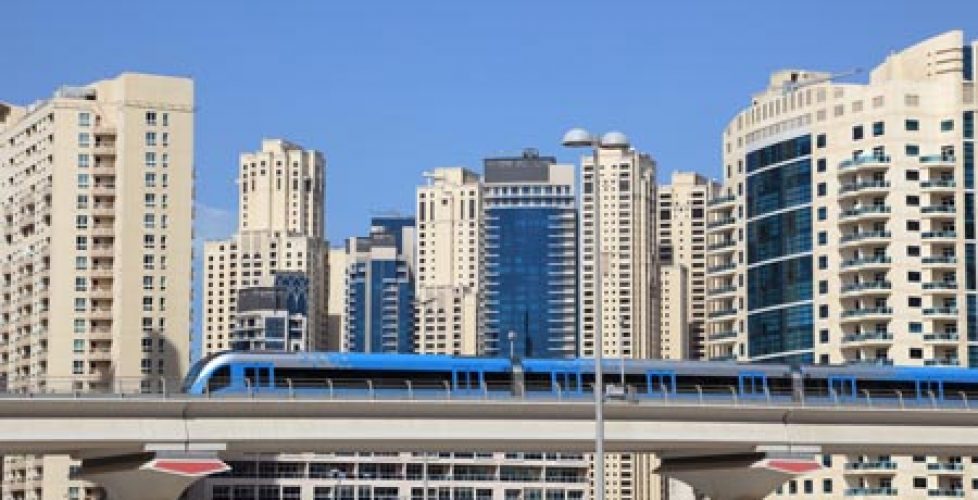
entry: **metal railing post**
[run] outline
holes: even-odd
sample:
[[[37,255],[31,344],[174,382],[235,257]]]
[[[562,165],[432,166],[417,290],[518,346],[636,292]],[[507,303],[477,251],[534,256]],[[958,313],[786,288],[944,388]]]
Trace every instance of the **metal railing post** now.
[[[732,386],[728,386],[729,389],[732,396],[733,403],[735,406],[739,404],[737,392],[736,387]]]
[[[375,399],[374,386],[373,382],[371,379],[367,379],[368,391],[369,398],[372,400]]]
[[[246,387],[246,391],[249,397],[254,397],[254,394],[252,390],[252,384],[250,379],[246,377],[244,380],[245,382]]]
[[[332,379],[326,379],[328,390],[329,399],[334,399],[334,388]]]
[[[562,388],[559,382],[556,382],[556,389],[557,399],[558,401],[562,399]]]
[[[697,392],[699,404],[702,405],[704,402],[703,388],[699,385],[695,385],[695,388]]]
[[[866,396],[867,406],[872,407],[872,403],[871,394],[869,390],[867,389],[862,389],[862,391],[865,395]]]
[[[960,395],[962,399],[963,404],[965,408],[966,409],[970,409],[969,400],[968,402],[967,393],[964,391],[960,391]]]
[[[932,389],[928,389],[928,394],[930,398],[932,405],[933,409],[937,407],[936,397],[933,390]]]
[[[895,390],[896,393],[898,398],[899,404],[901,409],[905,408],[905,405],[903,396],[901,391],[899,390]]]
[[[837,391],[833,388],[830,387],[829,390],[833,401],[836,406],[839,406],[840,403],[839,398]]]
[[[446,393],[446,399],[452,399],[451,385],[449,381],[445,380],[447,381],[443,381],[445,387]]]
[[[768,406],[770,406],[772,401],[769,387],[766,384],[764,387],[764,391],[766,399]]]
[[[483,392],[483,398],[484,400],[488,400],[489,398],[488,383],[484,380],[482,380],[480,385]]]
[[[668,402],[669,400],[669,390],[666,384],[664,383],[660,383],[661,389],[663,394],[663,398],[664,402]]]
[[[406,384],[408,393],[408,399],[414,400],[413,393],[413,386],[411,380],[405,380]]]
[[[294,399],[295,394],[294,393],[294,387],[291,378],[287,378],[286,381],[288,387],[288,391],[289,399]]]

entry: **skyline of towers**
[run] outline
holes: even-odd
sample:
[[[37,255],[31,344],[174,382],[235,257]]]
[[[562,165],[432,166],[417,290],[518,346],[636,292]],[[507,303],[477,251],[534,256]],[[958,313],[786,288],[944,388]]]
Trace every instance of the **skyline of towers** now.
[[[326,347],[327,289],[327,268],[328,246],[323,238],[325,214],[325,159],[322,153],[279,139],[264,139],[258,152],[240,154],[238,179],[239,209],[238,232],[227,239],[204,242],[203,270],[201,351],[203,355],[229,349],[233,332],[239,292],[250,287],[262,286],[278,271],[301,273],[308,278],[307,300],[308,304],[302,350],[318,350]]]

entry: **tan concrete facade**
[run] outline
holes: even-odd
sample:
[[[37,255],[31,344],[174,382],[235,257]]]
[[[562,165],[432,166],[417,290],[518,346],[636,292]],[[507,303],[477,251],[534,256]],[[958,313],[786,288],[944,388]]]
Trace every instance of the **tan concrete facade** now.
[[[706,252],[706,204],[720,188],[719,184],[693,172],[673,172],[670,184],[659,186],[657,193],[658,213],[656,219],[658,254],[662,274],[660,278],[662,289],[660,357],[667,359],[697,359],[703,357],[704,333],[706,310],[706,281],[705,274]],[[680,285],[685,291],[685,298],[681,301],[674,299],[670,303],[684,306],[685,318],[680,321],[677,308],[666,306],[666,294],[676,294],[675,285]],[[683,269],[684,281],[679,282],[678,267]],[[672,286],[665,283],[666,278],[672,279]]]
[[[597,147],[597,155],[582,156],[581,243],[581,309],[580,354],[585,357],[593,357],[596,346],[600,345],[606,358],[651,358],[658,352],[657,335],[659,321],[655,229],[656,164],[651,157],[627,146],[617,145]],[[653,459],[650,455],[628,454],[609,454],[605,464],[606,498],[616,500],[648,498],[654,487],[651,477]],[[600,306],[602,339],[596,339],[597,310]],[[603,270],[600,298],[597,292],[597,276]],[[602,270],[596,269],[595,257],[600,252]]]
[[[206,354],[227,350],[233,325],[238,290],[251,286],[261,286],[265,279],[279,270],[305,273],[309,280],[309,312],[306,350],[323,350],[326,346],[327,304],[327,270],[328,246],[323,239],[325,214],[324,203],[325,158],[320,152],[306,149],[284,140],[263,140],[261,151],[241,154],[239,164],[239,232],[227,240],[206,242],[204,251],[203,294],[202,300],[203,330],[202,353]]]
[[[714,359],[764,359],[770,355],[757,352],[747,308],[750,263],[748,254],[749,180],[766,166],[750,174],[747,153],[798,137],[810,136],[810,190],[812,286],[811,300],[800,300],[795,304],[810,304],[813,321],[809,346],[790,341],[790,348],[776,356],[807,356],[815,363],[868,363],[925,366],[967,366],[976,353],[969,338],[968,302],[974,303],[974,237],[973,125],[976,97],[972,73],[974,43],[965,43],[963,33],[952,30],[890,55],[870,73],[868,84],[834,84],[828,74],[793,70],[773,73],[768,88],[753,97],[750,106],[733,118],[723,135],[725,189],[711,203],[708,227],[709,309],[707,355]],[[974,495],[973,480],[968,457],[937,455],[913,457],[838,455],[825,458],[827,472],[788,483],[775,498],[828,498],[875,497],[925,498]]]
[[[194,88],[190,79],[130,73],[80,87],[63,87],[52,98],[24,107],[0,104],[0,215],[4,234],[0,238],[0,278],[3,284],[0,305],[0,369],[10,389],[23,391],[116,389],[131,392],[160,390],[165,378],[175,385],[189,364],[194,124]],[[8,457],[4,459],[3,500],[86,498],[97,492],[83,482],[67,481],[70,462],[64,457]]]
[[[482,256],[482,191],[479,176],[465,168],[437,168],[426,174],[428,184],[417,188],[417,259],[415,352],[423,354],[443,354],[474,355],[478,353],[479,328],[479,314],[480,260]]]

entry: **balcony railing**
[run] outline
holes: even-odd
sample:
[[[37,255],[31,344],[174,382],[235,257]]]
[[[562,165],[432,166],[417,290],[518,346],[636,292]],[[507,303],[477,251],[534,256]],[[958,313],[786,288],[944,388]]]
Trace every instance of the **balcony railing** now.
[[[851,462],[845,464],[845,470],[893,470],[897,468],[897,464],[892,461],[873,461],[871,462]]]
[[[733,201],[736,199],[736,196],[732,194],[728,194],[730,195],[720,196],[712,199],[708,201],[707,206],[712,206],[721,204]]]
[[[718,295],[737,291],[737,286],[730,286],[726,286],[709,289],[708,292],[709,295]]]
[[[955,307],[937,307],[933,308],[925,308],[922,313],[926,316],[941,315],[957,315],[959,310]]]
[[[713,221],[707,223],[706,228],[714,228],[732,224],[737,220],[732,217],[726,217],[724,218]]]
[[[956,207],[953,205],[934,205],[932,206],[926,206],[921,208],[921,212],[925,214],[933,213],[937,213],[952,214],[956,213]]]
[[[940,154],[934,154],[930,155],[921,155],[919,158],[920,163],[953,163],[957,160],[954,155]]]
[[[958,287],[957,283],[952,281],[936,281],[934,282],[927,282],[922,285],[923,289],[928,290],[936,289],[949,290],[956,290]]]
[[[939,462],[935,463],[927,463],[927,471],[963,471],[963,464],[959,463],[949,462]]]
[[[922,257],[922,264],[956,264],[957,261],[955,256],[931,256],[929,257]]]
[[[855,233],[846,235],[841,238],[841,243],[845,243],[867,239],[891,238],[891,231],[864,231],[866,232]]]
[[[889,290],[892,286],[891,282],[885,281],[869,281],[871,282],[852,283],[843,285],[840,292],[844,293],[856,291],[871,290]]]
[[[943,180],[940,179],[936,180],[921,181],[920,186],[922,188],[955,188],[957,183],[953,180]]]
[[[950,489],[928,489],[927,493],[929,497],[956,498],[963,498],[965,495],[963,489],[955,488]]]
[[[890,307],[874,307],[872,308],[863,308],[846,310],[842,312],[842,318],[883,315],[891,315],[894,310]]]
[[[891,160],[891,157],[887,155],[877,155],[874,154],[870,155],[862,155],[848,160],[842,161],[839,165],[839,169],[844,169],[857,166],[871,164],[889,164]]]
[[[863,488],[849,488],[844,491],[844,496],[892,496],[894,497],[898,495],[898,491],[896,488],[886,487],[867,487]]]
[[[850,343],[880,340],[878,341],[889,341],[893,340],[893,334],[889,332],[867,332],[863,333],[849,334],[843,337],[843,343]]]
[[[880,205],[871,205],[862,207],[844,210],[841,214],[841,218],[845,219],[846,218],[856,217],[869,214],[889,214],[891,210],[890,206]]]
[[[869,257],[846,260],[842,261],[841,266],[842,268],[853,267],[870,264],[891,264],[891,258],[886,256],[873,256]]]
[[[945,238],[956,238],[956,231],[945,230],[943,231],[928,231],[922,233],[922,238],[926,239]]]
[[[922,335],[923,341],[957,341],[960,339],[960,335],[957,333],[930,333]]]
[[[706,268],[708,273],[717,273],[734,269],[738,266],[734,263],[728,263],[710,267]]]
[[[887,181],[866,181],[864,182],[845,184],[840,187],[839,193],[842,194],[864,190],[881,189],[886,189],[890,187],[890,183]]]
[[[934,358],[932,359],[925,359],[924,362],[925,366],[960,366],[960,362],[958,358]]]
[[[732,315],[737,313],[737,309],[724,309],[722,310],[713,311],[708,314],[709,318],[714,318]]]

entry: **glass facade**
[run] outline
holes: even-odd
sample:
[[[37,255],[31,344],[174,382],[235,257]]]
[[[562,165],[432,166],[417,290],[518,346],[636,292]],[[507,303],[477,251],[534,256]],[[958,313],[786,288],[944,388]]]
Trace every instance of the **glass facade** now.
[[[749,357],[764,356],[793,351],[809,349],[813,348],[813,317],[812,306],[807,304],[767,311],[750,315],[748,321]]]
[[[752,264],[797,253],[810,252],[812,248],[812,224],[811,209],[806,207],[801,209],[773,215],[748,223],[747,247],[748,263]]]
[[[754,310],[784,304],[813,299],[813,285],[812,258],[807,256],[778,261],[750,268],[748,272],[748,310]]]
[[[782,141],[750,152],[746,156],[748,173],[745,205],[749,219],[747,226],[747,354],[750,359],[762,358],[765,362],[773,360],[797,362],[811,361],[812,352],[798,352],[812,349],[814,333],[813,287],[812,188],[812,140],[810,134]]]
[[[748,201],[747,207],[748,217],[753,217],[785,208],[811,202],[811,160],[805,159],[750,176],[747,181]]]
[[[746,157],[747,167],[747,172],[749,173],[767,166],[791,160],[799,157],[806,156],[811,154],[811,135],[806,135],[777,143],[748,153]]]
[[[414,317],[414,279],[412,263],[407,260],[403,245],[413,245],[413,219],[402,217],[374,218],[370,237],[352,238],[348,243],[347,252],[351,259],[347,272],[347,317],[345,348],[351,352],[395,353],[413,353]]]
[[[483,193],[485,243],[484,256],[484,308],[483,349],[487,355],[543,358],[576,356],[578,343],[577,214],[573,167],[556,165],[552,157],[540,157],[533,149],[518,157],[486,159]]]

